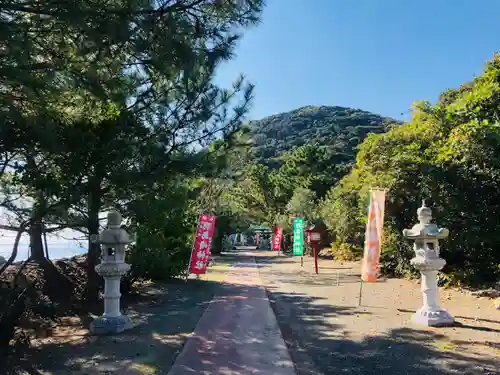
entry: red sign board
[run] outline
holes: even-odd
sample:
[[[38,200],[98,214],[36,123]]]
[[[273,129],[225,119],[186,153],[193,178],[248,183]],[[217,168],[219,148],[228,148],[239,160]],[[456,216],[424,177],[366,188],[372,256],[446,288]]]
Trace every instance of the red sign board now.
[[[283,232],[283,228],[279,227],[277,227],[275,233],[273,241],[272,250],[275,251],[279,251],[280,249],[282,236]]]
[[[189,272],[193,274],[205,274],[209,260],[211,245],[215,230],[216,217],[206,214],[202,214],[199,221],[196,235],[193,246],[189,268]]]

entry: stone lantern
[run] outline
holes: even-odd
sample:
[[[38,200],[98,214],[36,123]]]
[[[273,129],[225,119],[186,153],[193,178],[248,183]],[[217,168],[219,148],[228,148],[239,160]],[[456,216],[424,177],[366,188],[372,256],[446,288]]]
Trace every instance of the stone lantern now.
[[[93,321],[90,327],[90,331],[95,334],[109,334],[121,332],[132,327],[130,319],[126,316],[121,314],[120,307],[120,280],[130,269],[130,265],[125,263],[125,246],[132,242],[130,237],[126,231],[120,227],[122,219],[121,215],[116,211],[110,211],[107,217],[107,227],[99,236],[93,235],[90,241],[97,243],[101,246],[101,263],[95,267],[96,273],[103,277],[105,282],[104,293],[104,314],[100,317]]]
[[[417,324],[428,326],[444,326],[454,324],[454,318],[444,309],[439,306],[438,288],[437,277],[438,273],[447,262],[439,256],[439,240],[445,239],[449,234],[448,229],[440,228],[435,224],[431,223],[432,217],[432,212],[430,208],[425,206],[425,201],[423,201],[421,206],[417,211],[419,223],[415,225],[410,229],[403,230],[403,237],[414,240],[414,245],[415,257],[411,260],[411,264],[421,272],[421,288],[423,296],[423,305],[412,317],[412,321]]]

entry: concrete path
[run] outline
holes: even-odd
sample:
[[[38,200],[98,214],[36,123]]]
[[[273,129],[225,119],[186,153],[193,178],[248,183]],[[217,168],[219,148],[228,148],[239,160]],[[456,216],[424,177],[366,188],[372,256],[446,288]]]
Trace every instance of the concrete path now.
[[[228,273],[221,294],[213,300],[199,321],[192,336],[188,340],[169,373],[171,375],[178,375],[197,374],[204,375],[213,374],[234,375],[238,374],[295,375],[294,367],[278,326],[276,320],[260,278],[257,266],[253,257],[242,257],[242,261],[232,265]]]

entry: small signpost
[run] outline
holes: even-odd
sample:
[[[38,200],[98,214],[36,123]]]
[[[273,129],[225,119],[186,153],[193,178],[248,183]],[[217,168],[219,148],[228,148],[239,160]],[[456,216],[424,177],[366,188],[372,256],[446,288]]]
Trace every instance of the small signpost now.
[[[319,273],[318,266],[318,248],[320,244],[321,240],[321,234],[314,225],[306,230],[308,236],[309,242],[313,248],[314,264],[315,273],[317,274]]]

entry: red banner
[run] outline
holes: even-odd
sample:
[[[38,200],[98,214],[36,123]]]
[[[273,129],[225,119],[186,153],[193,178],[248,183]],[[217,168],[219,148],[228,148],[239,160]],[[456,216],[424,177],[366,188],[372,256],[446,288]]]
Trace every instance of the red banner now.
[[[209,261],[211,245],[215,230],[216,217],[205,214],[202,214],[199,221],[196,235],[193,246],[189,268],[189,272],[193,274],[202,274],[206,273],[207,266]]]
[[[281,246],[281,242],[283,230],[283,228],[277,227],[275,233],[273,241],[272,250],[275,251],[279,251]]]

